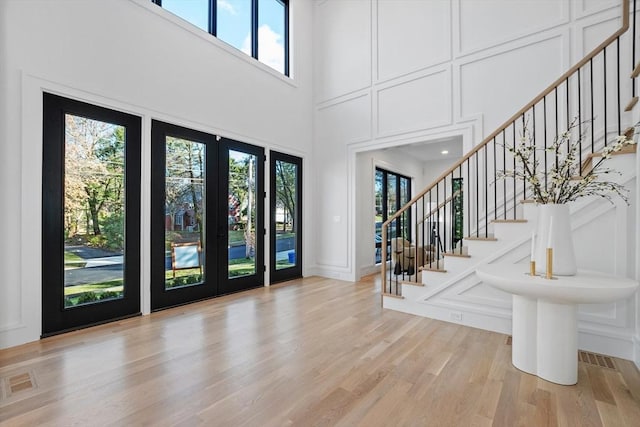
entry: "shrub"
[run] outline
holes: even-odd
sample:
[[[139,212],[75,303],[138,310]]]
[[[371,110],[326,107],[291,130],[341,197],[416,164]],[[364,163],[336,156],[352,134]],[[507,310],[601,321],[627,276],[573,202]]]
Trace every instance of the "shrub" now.
[[[122,296],[122,292],[112,291],[106,291],[99,294],[99,300],[106,300],[110,299],[121,298]]]
[[[77,300],[76,305],[88,303],[98,301],[98,296],[96,293],[92,292],[83,292],[85,293],[80,294]]]

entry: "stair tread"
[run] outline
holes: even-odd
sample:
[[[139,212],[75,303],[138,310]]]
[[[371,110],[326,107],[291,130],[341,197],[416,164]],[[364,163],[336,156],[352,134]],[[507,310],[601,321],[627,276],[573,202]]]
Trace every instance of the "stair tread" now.
[[[424,267],[419,267],[419,270],[422,271],[426,271],[442,273],[446,273],[447,271],[447,270],[434,267],[422,266]]]
[[[529,221],[526,219],[496,219],[491,222],[495,223],[526,223]]]
[[[446,258],[447,256],[451,257],[468,258],[472,257],[470,255],[462,253],[451,252],[447,252],[443,254]]]
[[[469,236],[465,238],[465,240],[478,241],[497,241],[498,239],[494,237],[475,236]]]
[[[383,292],[382,294],[383,298],[384,296],[399,299],[404,299],[404,296],[400,295],[393,294],[391,293]]]
[[[639,76],[640,74],[640,63],[638,63],[635,67],[631,74],[630,78],[635,78]]]
[[[404,281],[400,281],[400,284],[403,285],[416,286],[420,287],[424,287],[425,286],[422,282],[406,281],[402,280]]]

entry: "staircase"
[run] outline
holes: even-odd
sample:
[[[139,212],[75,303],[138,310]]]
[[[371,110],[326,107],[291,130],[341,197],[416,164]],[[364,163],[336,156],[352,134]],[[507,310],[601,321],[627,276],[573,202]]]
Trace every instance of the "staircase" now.
[[[510,177],[501,179],[502,172],[517,169],[516,159],[510,150],[524,139],[537,148],[534,152],[544,177],[544,188],[549,187],[547,172],[570,147],[568,143],[560,148],[560,154],[546,150],[569,128],[574,140],[580,139],[577,178],[589,172],[605,148],[615,142],[617,136],[635,137],[637,133],[632,125],[638,118],[636,78],[640,75],[640,63],[636,63],[636,4],[633,0],[630,26],[630,0],[622,0],[622,25],[619,29],[486,138],[382,225],[382,260],[382,304],[386,308],[505,333],[511,332],[511,296],[482,284],[474,273],[478,265],[495,262],[525,263],[529,260],[531,231],[536,225],[536,210],[532,186],[523,180]],[[583,310],[581,317],[581,348],[627,358],[633,353],[633,332],[622,322],[628,310],[625,301],[610,306]],[[601,228],[613,225],[619,235],[617,246],[634,243],[614,225],[619,221],[634,222],[624,201],[614,199],[614,203],[592,196],[570,203],[576,255],[580,255],[579,244],[591,241]],[[631,145],[607,161],[606,168],[622,172],[620,176],[610,176],[606,179],[628,187],[636,186],[636,145]],[[593,268],[627,276],[633,267],[604,253]],[[406,262],[406,254],[410,255],[410,265],[398,266],[399,259]]]

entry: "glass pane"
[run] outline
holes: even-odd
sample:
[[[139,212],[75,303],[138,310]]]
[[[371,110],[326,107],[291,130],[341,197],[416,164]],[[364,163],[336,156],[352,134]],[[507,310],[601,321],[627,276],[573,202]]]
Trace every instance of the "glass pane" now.
[[[297,192],[298,172],[297,165],[284,161],[278,160],[275,162],[276,200],[276,270],[294,267],[297,262],[296,234],[298,224],[295,222],[297,210],[296,202],[297,198]]]
[[[204,219],[206,206],[205,201],[205,145],[201,143],[167,136],[166,141],[165,207],[165,289],[175,288],[202,284],[205,279],[204,251],[205,245],[204,237],[205,229]]]
[[[384,174],[381,170],[376,170],[375,175],[375,181],[374,185],[375,189],[375,250],[375,263],[381,263],[381,245],[382,239],[381,232],[382,234],[383,213],[383,178]]]
[[[410,184],[409,179],[400,176],[400,207],[406,205],[411,198],[410,191]],[[409,227],[411,220],[410,212],[412,211],[408,210],[402,222],[403,226],[402,229],[404,236],[409,236]]]
[[[251,46],[251,0],[217,0],[216,19],[216,36],[220,39],[241,50],[250,56],[252,55]]]
[[[285,40],[285,5],[279,0],[259,0],[258,7],[258,59],[265,64],[284,74],[285,68],[285,50],[284,46]]]
[[[64,213],[64,308],[104,301],[123,298],[124,288],[123,261],[125,236],[125,174],[125,127],[77,116],[65,114]]]
[[[256,274],[255,241],[257,222],[256,214],[257,200],[257,185],[255,176],[257,156],[238,151],[230,150],[229,155],[228,221],[228,278],[251,275]]]
[[[202,29],[205,31],[209,32],[209,0],[162,0],[162,7],[180,17]]]
[[[397,179],[396,175],[392,174],[387,174],[387,219],[394,215],[397,210],[396,204],[398,199],[396,190],[397,188]],[[396,226],[398,226],[398,221],[394,221],[389,227],[389,234],[388,238],[392,238],[396,237]]]

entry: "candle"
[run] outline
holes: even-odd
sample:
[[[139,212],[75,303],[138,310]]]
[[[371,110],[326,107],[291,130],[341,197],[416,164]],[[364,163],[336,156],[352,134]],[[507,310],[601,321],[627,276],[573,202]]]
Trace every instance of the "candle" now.
[[[531,254],[530,261],[533,262],[535,261],[535,231],[532,230],[531,237]]]
[[[552,244],[553,226],[553,216],[550,216],[549,223],[548,233],[548,237],[547,248],[552,248]]]

